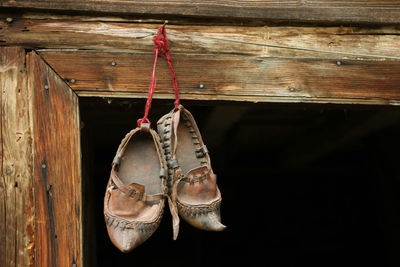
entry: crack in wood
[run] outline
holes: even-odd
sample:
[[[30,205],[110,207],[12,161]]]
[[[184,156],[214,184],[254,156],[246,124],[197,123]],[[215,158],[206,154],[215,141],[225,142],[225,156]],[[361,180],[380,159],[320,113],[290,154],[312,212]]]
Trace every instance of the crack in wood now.
[[[34,217],[32,173],[31,163],[32,159],[30,137],[29,132],[30,123],[29,119],[28,96],[26,89],[27,84],[25,64],[25,51],[21,48],[14,47],[6,48],[0,47],[0,87],[1,91],[0,102],[0,112],[1,124],[0,128],[1,148],[1,185],[0,216],[2,221],[0,227],[0,239],[2,243],[0,250],[2,256],[0,260],[0,265],[9,266],[32,266],[34,257]],[[29,249],[25,246],[32,243]]]
[[[330,54],[345,55],[363,57],[377,58],[384,59],[389,59],[400,60],[400,57],[383,55],[369,54],[359,53],[329,50],[313,49],[301,47],[294,47],[268,44],[242,41],[226,39],[221,38],[209,37],[200,37],[200,38],[216,40],[226,42],[237,43],[241,44],[268,47],[280,49],[285,49],[303,51],[318,53],[325,53]],[[351,34],[346,34],[349,35]]]
[[[2,182],[0,189],[3,194],[3,200],[0,204],[1,205],[0,209],[0,213],[3,214],[1,224],[0,229],[2,229],[2,233],[0,235],[5,238],[0,238],[2,243],[0,249],[1,255],[6,255],[6,249],[7,245],[6,240],[7,234],[6,230],[7,216],[6,210],[7,192],[6,185],[7,185],[4,173],[4,144],[3,139],[4,141],[3,130],[3,119],[4,121],[3,112],[3,94],[4,94],[2,86],[0,88],[0,140],[1,144],[0,149],[1,156],[0,166]],[[0,261],[5,267],[7,264],[6,257],[1,257]],[[2,59],[0,62],[2,65],[5,59]]]

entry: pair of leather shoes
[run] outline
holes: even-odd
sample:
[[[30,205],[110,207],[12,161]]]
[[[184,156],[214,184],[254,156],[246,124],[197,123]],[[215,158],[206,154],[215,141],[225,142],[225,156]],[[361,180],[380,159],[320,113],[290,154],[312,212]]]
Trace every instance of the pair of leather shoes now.
[[[108,233],[113,244],[123,252],[129,252],[144,242],[153,234],[160,224],[166,198],[168,201],[173,220],[173,239],[177,238],[179,230],[179,216],[196,228],[211,231],[222,231],[226,227],[221,223],[220,213],[221,195],[216,182],[216,176],[212,171],[209,154],[193,117],[190,112],[180,105],[178,107],[162,117],[157,123],[158,134],[145,123],[128,133],[121,143],[113,161],[109,182],[107,186],[104,202],[104,214]]]

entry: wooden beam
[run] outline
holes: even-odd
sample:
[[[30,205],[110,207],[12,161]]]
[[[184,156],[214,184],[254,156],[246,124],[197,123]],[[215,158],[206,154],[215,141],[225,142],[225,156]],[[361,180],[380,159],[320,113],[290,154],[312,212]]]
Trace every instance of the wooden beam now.
[[[36,233],[36,266],[81,266],[82,248],[81,191],[80,133],[78,103],[78,97],[35,52],[31,52],[28,56],[27,64],[29,81],[29,87],[33,96],[32,113],[34,141],[34,162],[33,166],[35,181]]]
[[[31,97],[27,87],[25,64],[25,51],[20,48],[13,47],[9,48],[0,48],[0,144],[0,166],[1,170],[0,191],[0,266],[35,266],[35,238],[34,234],[35,228],[34,216],[35,212],[34,202],[32,162],[32,138],[29,105]]]
[[[293,102],[338,103],[391,104],[400,104],[400,61],[361,61],[347,60],[341,61],[313,59],[290,59],[255,57],[204,55],[172,55],[182,98],[200,100],[220,100],[266,102]],[[41,55],[63,79],[67,81],[73,90],[80,96],[123,97],[143,98],[147,95],[154,55],[142,53],[129,53],[74,52],[56,51],[40,51]],[[155,98],[173,98],[173,93],[169,71],[163,57],[158,64]]]
[[[322,0],[306,1],[298,0],[294,1],[290,0],[272,1],[268,0],[262,1],[236,1],[230,0],[224,1],[220,0],[195,2],[187,0],[171,1],[142,1],[136,0],[124,1],[120,0],[108,1],[99,0],[91,1],[82,1],[76,0],[58,1],[46,0],[42,1],[28,0],[5,0],[0,3],[0,7],[25,8],[40,10],[46,10],[70,12],[80,11],[113,14],[141,14],[168,17],[179,16],[202,17],[232,18],[241,19],[282,20],[329,22],[385,23],[400,23],[400,4],[398,1],[388,0],[376,1],[370,0],[364,1],[358,0],[354,1],[336,1]]]
[[[271,57],[342,59],[393,60],[400,60],[400,29],[388,26],[375,28],[355,27],[301,27],[261,26],[254,27],[242,26],[184,25],[174,25],[168,24],[167,29],[171,49],[173,53],[196,54],[226,54]],[[122,22],[89,21],[85,18],[70,17],[70,20],[53,18],[34,19],[30,18],[10,18],[4,14],[0,16],[0,45],[16,45],[32,49],[44,48],[49,49],[85,49],[127,52],[147,52],[152,51],[154,46],[152,40],[160,24],[139,23],[138,21]]]

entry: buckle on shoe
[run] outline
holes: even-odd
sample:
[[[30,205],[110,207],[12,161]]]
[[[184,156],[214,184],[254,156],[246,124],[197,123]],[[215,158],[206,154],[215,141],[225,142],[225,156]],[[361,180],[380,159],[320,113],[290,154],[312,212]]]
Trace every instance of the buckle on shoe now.
[[[207,145],[204,145],[195,151],[196,155],[197,158],[201,158],[205,156],[207,152],[208,154],[209,152],[206,146]]]
[[[171,159],[171,160],[167,162],[168,167],[174,169],[179,167],[178,163],[176,159],[177,158],[175,158]]]
[[[160,171],[160,178],[163,179],[161,178],[166,178],[167,174],[167,170],[166,172],[165,168],[161,168]]]
[[[121,158],[119,156],[115,156],[112,162],[112,166],[114,166],[115,170],[118,171],[120,163],[121,163]]]

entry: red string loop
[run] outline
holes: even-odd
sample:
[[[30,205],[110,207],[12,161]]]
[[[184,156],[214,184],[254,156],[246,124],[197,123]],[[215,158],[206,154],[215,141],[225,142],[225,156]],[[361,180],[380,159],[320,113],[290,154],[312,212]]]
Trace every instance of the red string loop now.
[[[150,126],[150,120],[149,122],[148,118],[141,118],[143,119],[138,119],[137,122],[138,126],[140,127],[142,123],[148,123]]]
[[[153,96],[156,84],[155,76],[155,72],[157,63],[158,55],[162,56],[165,55],[167,60],[168,66],[170,70],[172,79],[173,86],[175,94],[175,100],[174,104],[176,110],[180,103],[178,87],[175,73],[172,64],[172,60],[169,51],[170,51],[169,47],[169,43],[167,37],[165,29],[165,25],[159,27],[157,35],[153,37],[153,42],[155,46],[154,50],[155,56],[153,67],[151,82],[149,88],[149,92],[146,104],[145,106],[144,117],[137,120],[138,127],[140,127],[143,122],[151,124],[147,117],[150,109]]]
[[[172,81],[175,95],[175,99],[176,99],[174,103],[175,105],[175,109],[178,109],[180,102],[178,87],[175,73],[172,64],[172,60],[170,55],[169,42],[166,33],[165,26],[161,26],[158,31],[158,35],[157,36],[153,38],[153,42],[158,45],[159,44],[163,44],[160,56],[165,54],[167,61],[171,74]],[[160,38],[162,33],[163,37],[164,38]]]

